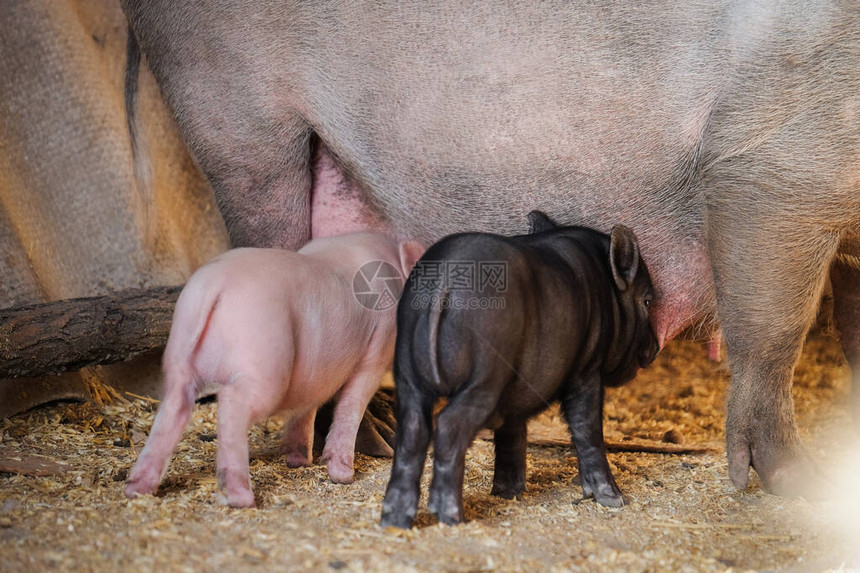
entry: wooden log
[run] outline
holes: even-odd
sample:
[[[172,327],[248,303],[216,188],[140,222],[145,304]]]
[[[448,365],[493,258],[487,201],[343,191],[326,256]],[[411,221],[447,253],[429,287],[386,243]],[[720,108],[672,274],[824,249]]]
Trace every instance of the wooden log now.
[[[72,299],[0,310],[0,378],[33,377],[78,370],[87,366],[125,361],[143,352],[164,347],[168,337],[174,308],[182,286],[121,291],[106,296]],[[372,398],[359,430],[356,445],[360,452],[374,456],[390,456],[394,440],[393,391],[383,389]],[[317,418],[317,430],[323,436],[327,434],[332,408],[329,404]],[[111,395],[109,389],[104,389],[107,397]]]
[[[123,361],[143,352],[165,346],[168,335],[174,307],[182,286],[172,286],[122,291],[105,296],[71,299],[0,310],[0,378],[31,377],[77,370],[89,365],[106,364]]]
[[[690,454],[695,455],[719,452],[718,448],[711,445],[693,445],[677,444],[640,439],[622,440],[610,440],[606,439],[605,446],[607,451],[616,453],[621,452],[627,452],[667,454]],[[541,437],[528,440],[529,445],[571,448],[571,441],[567,439]]]
[[[615,453],[640,453],[673,454],[677,455],[684,454],[696,455],[721,452],[721,448],[712,444],[681,444],[662,442],[638,438],[626,438],[619,440],[605,439],[604,443],[607,451]],[[567,434],[566,428],[559,427],[556,433],[551,430],[530,428],[527,441],[529,445],[541,447],[560,447],[570,450],[572,447],[571,440]],[[489,430],[484,430],[478,434],[479,438],[489,441],[493,440],[493,433]]]

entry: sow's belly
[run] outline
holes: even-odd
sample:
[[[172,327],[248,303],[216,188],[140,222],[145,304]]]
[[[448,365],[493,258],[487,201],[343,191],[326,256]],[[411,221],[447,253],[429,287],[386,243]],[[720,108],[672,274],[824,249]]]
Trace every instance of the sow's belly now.
[[[588,180],[585,174],[553,167],[553,171],[534,166],[524,167],[521,174],[512,174],[509,166],[494,173],[485,173],[476,165],[472,186],[458,186],[447,181],[444,168],[422,181],[413,181],[405,174],[401,174],[408,183],[393,186],[382,180],[377,189],[358,183],[348,168],[343,168],[324,143],[319,145],[314,158],[311,215],[312,238],[332,236],[370,229],[387,232],[402,238],[415,238],[431,243],[448,234],[474,230],[507,234],[527,232],[527,213],[534,209],[543,210],[562,223],[587,225],[608,232],[614,224],[624,223],[635,230],[658,295],[652,314],[652,320],[662,346],[692,321],[708,313],[713,305],[711,267],[696,221],[672,219],[670,205],[657,205],[653,189],[642,188],[633,193],[615,189],[610,185]],[[530,173],[536,173],[534,181],[526,181]],[[539,175],[548,179],[539,182]]]

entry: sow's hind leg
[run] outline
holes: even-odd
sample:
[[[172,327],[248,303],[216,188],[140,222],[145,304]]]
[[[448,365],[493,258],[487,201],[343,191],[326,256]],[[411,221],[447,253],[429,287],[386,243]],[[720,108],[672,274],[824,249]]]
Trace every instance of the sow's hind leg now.
[[[850,256],[838,256],[831,271],[831,282],[833,287],[834,305],[834,317],[845,355],[851,369],[853,380],[851,390],[851,406],[855,430],[860,434],[860,257]]]
[[[204,129],[194,129],[188,136],[188,142],[213,188],[215,198],[233,247],[285,248],[296,250],[310,239],[312,174],[311,169],[311,145],[312,131],[302,118],[292,113],[280,118],[262,117],[253,122],[243,122],[239,116],[227,114],[218,119],[227,122],[222,132]]]
[[[746,488],[750,465],[756,470],[768,490],[780,495],[802,495],[813,498],[823,496],[827,488],[802,447],[796,430],[791,390],[793,373],[806,333],[814,317],[838,238],[802,218],[802,206],[787,208],[761,201],[752,207],[749,203],[749,193],[730,201],[713,200],[708,209],[708,239],[717,290],[718,315],[728,349],[732,378],[726,425],[727,449],[730,477],[737,487]],[[815,206],[806,206],[805,212],[815,212]]]

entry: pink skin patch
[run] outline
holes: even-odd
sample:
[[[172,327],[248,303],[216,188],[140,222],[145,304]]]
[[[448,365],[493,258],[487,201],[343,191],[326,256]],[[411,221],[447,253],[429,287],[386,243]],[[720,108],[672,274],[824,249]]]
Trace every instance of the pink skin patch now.
[[[712,335],[708,342],[708,356],[711,361],[716,362],[721,362],[721,354],[722,338],[720,330],[716,330]]]
[[[313,184],[311,200],[311,238],[328,237],[364,231],[386,231],[385,227],[367,204],[363,192],[336,163],[329,150],[321,144],[315,155],[313,163]]]

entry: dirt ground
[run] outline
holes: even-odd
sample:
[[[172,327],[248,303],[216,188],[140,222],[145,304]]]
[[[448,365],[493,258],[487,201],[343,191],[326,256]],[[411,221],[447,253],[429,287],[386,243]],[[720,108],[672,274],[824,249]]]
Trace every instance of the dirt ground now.
[[[632,438],[661,441],[669,430],[687,444],[714,446],[714,452],[696,455],[612,453],[609,458],[628,505],[615,511],[581,499],[574,455],[565,447],[529,446],[528,490],[520,502],[491,497],[492,443],[479,438],[469,452],[465,489],[468,523],[454,528],[438,525],[426,511],[427,465],[417,527],[409,532],[382,529],[377,525],[391,461],[358,456],[356,483],[346,486],[329,483],[323,466],[290,470],[276,456],[280,424],[274,419],[252,430],[252,478],[259,508],[251,510],[233,510],[218,503],[215,476],[215,404],[199,404],[158,496],[127,501],[122,493],[124,480],[154,417],[154,405],[141,400],[100,409],[87,404],[56,404],[0,422],[0,454],[13,463],[37,453],[63,464],[47,468],[45,477],[0,472],[0,571],[237,571],[250,570],[383,571],[596,570],[605,571],[845,570],[860,567],[860,560],[843,546],[832,517],[845,500],[813,504],[766,495],[755,478],[747,492],[736,491],[729,481],[722,447],[725,393],[729,384],[725,366],[709,362],[702,342],[676,341],[663,351],[656,362],[627,387],[609,391],[605,415],[607,439],[619,442]],[[837,344],[825,335],[812,336],[796,373],[794,395],[803,436],[823,468],[829,469],[844,456],[851,431],[847,412],[848,372]],[[556,412],[536,419],[533,434],[566,436]]]

